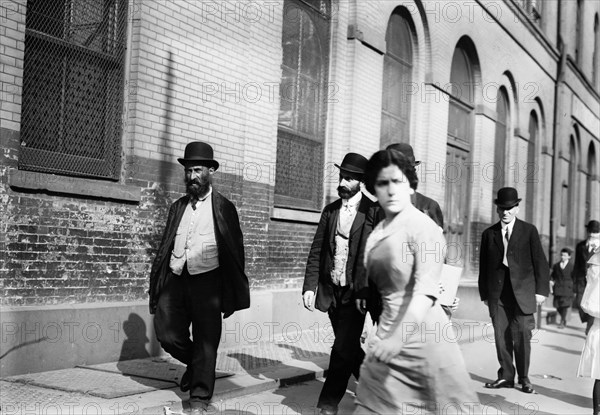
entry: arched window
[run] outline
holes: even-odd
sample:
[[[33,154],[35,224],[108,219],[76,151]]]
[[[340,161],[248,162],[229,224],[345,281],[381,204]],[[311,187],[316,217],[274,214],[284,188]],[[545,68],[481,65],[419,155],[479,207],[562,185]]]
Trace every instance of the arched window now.
[[[322,183],[323,169],[329,54],[330,2],[325,0],[316,0],[309,2],[297,0],[286,0],[284,4],[284,20],[282,38],[283,57],[280,90],[280,106],[278,124],[277,151],[275,186],[275,203],[279,205],[319,209],[323,189],[314,183]]]
[[[577,206],[576,200],[577,196],[576,188],[577,168],[577,164],[576,139],[574,135],[571,135],[569,149],[568,187],[567,200],[563,200],[562,213],[563,211],[563,222],[566,226],[566,232],[568,243],[574,242],[577,236],[576,233],[576,216],[575,212],[572,208],[574,205]]]
[[[381,126],[380,143],[381,149],[394,142],[409,142],[410,126],[410,115],[411,105],[409,92],[411,88],[413,64],[413,37],[411,26],[410,14],[405,8],[399,7],[394,11],[389,20],[386,35],[386,53],[384,57]]]
[[[470,225],[469,202],[471,196],[472,170],[470,169],[471,149],[474,126],[474,106],[475,68],[478,64],[476,50],[471,40],[467,37],[463,37],[458,43],[454,51],[451,65],[449,97],[449,110],[446,153],[446,164],[444,172],[445,197],[444,202],[444,229],[447,241],[452,246],[464,246],[469,240]],[[469,268],[470,264],[468,255],[461,255],[457,265]]]
[[[450,86],[451,84],[450,95],[448,133],[452,140],[464,144],[470,145],[473,131],[472,132],[473,114],[474,84],[472,67],[465,49],[457,47],[452,60],[451,75]]]
[[[581,67],[583,63],[583,32],[583,0],[577,0],[576,23],[576,39],[575,60],[577,64]]]
[[[539,126],[538,117],[535,111],[531,111],[529,121],[529,132],[527,152],[527,163],[525,167],[526,197],[526,220],[529,222],[533,222],[534,218],[534,205],[535,201],[534,194],[534,186],[536,182],[538,170],[536,167],[535,157],[536,145],[539,134]]]
[[[585,223],[592,219],[597,219],[593,216],[598,206],[598,195],[595,194],[593,186],[598,174],[597,169],[596,152],[593,143],[590,143],[588,153],[587,173],[586,182],[585,218]]]
[[[505,185],[506,157],[506,144],[509,127],[509,114],[508,97],[506,88],[502,87],[498,89],[496,104],[496,111],[497,115],[496,122],[494,150],[494,165],[492,181],[493,195],[497,194],[497,191]],[[496,218],[496,210],[494,205],[492,208],[492,218]]]

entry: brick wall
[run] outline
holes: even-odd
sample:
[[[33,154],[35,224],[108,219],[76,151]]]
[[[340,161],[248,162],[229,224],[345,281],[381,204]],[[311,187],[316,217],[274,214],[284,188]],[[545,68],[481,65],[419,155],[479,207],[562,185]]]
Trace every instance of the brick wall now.
[[[21,91],[23,83],[22,71],[24,50],[25,24],[26,0],[7,0],[0,2],[0,75],[1,80],[0,97],[0,127],[13,131],[19,131],[20,127],[21,99]]]
[[[0,197],[1,229],[0,287],[3,304],[12,305],[142,300],[146,298],[147,278],[170,204],[183,193],[183,173],[175,158],[180,157],[187,141],[209,140],[221,165],[215,176],[215,187],[237,205],[244,234],[248,273],[253,290],[301,287],[308,250],[316,228],[315,222],[274,219],[274,180],[279,102],[278,86],[281,75],[281,30],[284,23],[283,2],[189,1],[168,2],[131,0],[129,22],[131,30],[125,96],[122,173],[119,182],[98,181],[90,186],[127,186],[141,190],[140,200],[126,201],[98,191],[92,197],[70,191],[83,185],[76,178],[33,176],[35,181],[61,181],[66,192],[12,186],[18,159],[26,0],[0,2],[0,72],[2,76]],[[448,101],[441,88],[449,82],[451,58],[458,38],[467,34],[474,42],[480,64],[476,132],[471,152],[474,161],[492,161],[495,101],[495,89],[484,89],[484,85],[507,85],[506,72],[515,79],[516,98],[511,102],[512,131],[526,132],[529,112],[538,105],[544,110],[541,142],[552,143],[556,54],[552,32],[544,35],[515,18],[513,2],[481,2],[470,12],[466,2],[457,21],[445,2],[427,1],[420,3],[382,1],[356,4],[335,1],[329,78],[339,90],[328,110],[324,184],[325,201],[335,197],[335,170],[327,169],[349,150],[368,155],[379,147],[382,55],[388,18],[395,7],[402,3],[409,6],[416,30],[415,69],[416,94],[412,97],[411,138],[418,159],[424,160],[420,168],[424,193],[437,199],[444,209]],[[592,128],[598,122],[596,97],[572,70],[562,103],[571,109],[575,94],[582,103],[565,123],[575,120],[583,125],[581,149],[587,150],[592,142],[599,155],[598,136]],[[470,244],[478,247],[480,235],[491,219],[491,185],[478,176],[471,187]],[[518,137],[510,137],[507,165],[519,160]],[[500,6],[501,16],[494,24],[481,8],[488,3]],[[536,221],[547,221],[547,203],[536,204]],[[362,31],[363,39],[347,39],[349,24]],[[547,167],[537,189],[549,190]],[[562,227],[558,230],[561,242],[569,242]],[[536,146],[537,160],[541,160],[542,145]],[[537,88],[533,97],[527,81]],[[558,181],[566,177],[566,169],[562,169]],[[476,269],[476,255],[470,263]],[[570,131],[565,124],[559,130]]]

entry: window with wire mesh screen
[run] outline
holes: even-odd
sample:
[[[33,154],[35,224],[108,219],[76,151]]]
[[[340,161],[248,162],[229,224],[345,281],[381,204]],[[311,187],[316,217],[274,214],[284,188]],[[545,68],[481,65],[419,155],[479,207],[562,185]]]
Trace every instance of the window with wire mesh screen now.
[[[309,209],[320,209],[323,189],[324,144],[327,104],[327,89],[331,11],[331,3],[327,0],[285,0],[284,5],[282,40],[283,55],[282,76],[280,87],[280,108],[279,112],[275,185],[275,205]]]
[[[21,133],[21,146],[19,156],[19,169],[96,178],[118,179],[120,166],[123,94],[123,76],[126,44],[127,0],[27,0]]]

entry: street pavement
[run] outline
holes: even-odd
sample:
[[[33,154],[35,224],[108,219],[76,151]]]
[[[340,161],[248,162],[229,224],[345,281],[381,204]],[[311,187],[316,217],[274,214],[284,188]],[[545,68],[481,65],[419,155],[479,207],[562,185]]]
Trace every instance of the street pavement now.
[[[4,415],[47,414],[180,414],[187,409],[187,393],[180,392],[175,382],[183,368],[164,356],[124,365],[124,362],[34,374],[0,378],[0,413]],[[498,367],[490,322],[456,320],[451,324],[427,335],[429,341],[451,340],[459,342],[473,385],[481,403],[472,405],[473,414],[591,414],[591,395],[593,380],[575,377],[580,355],[585,339],[584,328],[574,312],[569,327],[560,330],[556,325],[545,325],[533,333],[530,377],[535,389],[535,394],[524,394],[519,388],[492,390],[483,388],[483,383],[495,379]],[[220,350],[217,369],[229,375],[217,379],[214,398],[209,413],[233,415],[270,414],[317,414],[316,402],[327,366],[332,337],[330,331],[315,332],[311,331],[285,337],[275,337],[266,342]],[[340,414],[352,413],[355,383],[352,378],[340,408]],[[171,378],[160,371],[131,374],[124,367],[161,367],[171,370]],[[439,408],[438,414],[452,414],[452,408]],[[411,414],[422,413],[415,410]]]

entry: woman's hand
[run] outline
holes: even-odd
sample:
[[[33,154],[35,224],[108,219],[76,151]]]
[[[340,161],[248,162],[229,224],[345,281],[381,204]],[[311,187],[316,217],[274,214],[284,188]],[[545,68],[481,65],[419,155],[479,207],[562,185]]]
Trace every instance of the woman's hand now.
[[[374,358],[380,361],[385,363],[389,363],[393,358],[399,354],[403,346],[402,342],[398,341],[393,338],[389,338],[382,340],[375,335],[369,346],[368,350],[368,354],[370,358]]]

